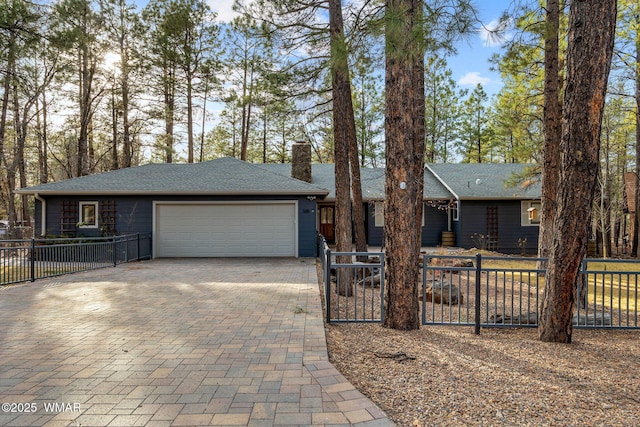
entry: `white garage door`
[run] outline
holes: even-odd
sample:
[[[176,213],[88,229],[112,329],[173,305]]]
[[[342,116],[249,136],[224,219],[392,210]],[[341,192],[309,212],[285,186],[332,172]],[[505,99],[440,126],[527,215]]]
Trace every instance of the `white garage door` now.
[[[296,256],[296,203],[264,204],[260,203],[250,204],[165,204],[158,202],[155,206],[155,257],[257,257],[261,256],[274,257]]]

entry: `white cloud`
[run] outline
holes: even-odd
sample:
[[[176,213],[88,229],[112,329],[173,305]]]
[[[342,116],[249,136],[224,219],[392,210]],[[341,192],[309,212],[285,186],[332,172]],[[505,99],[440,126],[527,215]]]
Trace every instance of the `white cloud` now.
[[[478,35],[482,41],[483,46],[488,47],[499,47],[512,37],[513,32],[509,28],[511,24],[510,20],[504,21],[495,19],[481,27],[478,31]]]
[[[460,85],[464,85],[475,86],[478,84],[486,85],[491,82],[491,79],[486,77],[482,77],[479,72],[469,72],[461,77],[458,82]]]
[[[234,17],[239,16],[233,9],[234,0],[208,0],[208,3],[212,10],[217,13],[217,21],[226,23],[231,21]]]

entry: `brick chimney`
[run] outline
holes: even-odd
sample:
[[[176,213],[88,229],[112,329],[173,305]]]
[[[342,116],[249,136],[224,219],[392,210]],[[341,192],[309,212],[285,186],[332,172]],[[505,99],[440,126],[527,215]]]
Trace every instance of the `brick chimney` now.
[[[312,179],[311,172],[311,145],[303,141],[297,141],[292,146],[292,158],[291,175],[292,177],[306,182],[311,183]]]

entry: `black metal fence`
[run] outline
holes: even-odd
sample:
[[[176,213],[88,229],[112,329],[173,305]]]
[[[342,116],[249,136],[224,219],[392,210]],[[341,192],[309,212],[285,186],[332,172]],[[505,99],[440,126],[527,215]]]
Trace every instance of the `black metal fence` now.
[[[479,254],[473,257],[452,255],[426,254],[421,258],[422,284],[418,297],[420,301],[420,313],[423,325],[459,325],[474,326],[477,334],[482,327],[537,327],[538,311],[542,296],[545,270],[539,268],[539,261],[546,261],[537,258],[484,256]],[[576,328],[640,329],[640,260],[627,260],[585,259],[582,264],[573,323]],[[384,253],[337,253],[331,251],[324,240],[320,239],[319,252],[323,270],[327,322],[382,322],[384,313]]]
[[[531,258],[499,257],[490,257],[479,254],[472,258],[452,255],[435,255],[425,254],[422,261],[423,282],[421,300],[422,324],[427,325],[454,324],[475,326],[477,334],[480,327],[498,326],[503,327],[524,326],[535,327],[537,323],[537,313],[544,275],[544,271],[537,268],[539,259]]]
[[[319,251],[323,275],[325,305],[327,322],[379,322],[383,320],[384,268],[384,254],[380,252],[332,252],[321,235],[319,241]]]
[[[31,281],[39,279],[77,272],[112,266],[132,261],[151,258],[151,234],[133,234],[120,236],[89,238],[66,238],[44,239],[0,240],[0,285]]]
[[[574,323],[578,326],[596,326],[635,329],[640,329],[640,261],[632,260],[606,260],[589,258],[583,261],[581,266],[582,274],[582,282],[578,289],[577,297],[579,309],[574,319]]]

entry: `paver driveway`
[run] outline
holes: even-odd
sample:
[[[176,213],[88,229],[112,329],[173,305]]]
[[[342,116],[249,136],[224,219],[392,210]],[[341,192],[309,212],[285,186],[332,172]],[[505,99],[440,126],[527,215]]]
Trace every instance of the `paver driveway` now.
[[[140,262],[0,289],[0,425],[81,425],[85,426],[226,425],[268,426],[273,425],[393,425],[380,409],[358,392],[328,361],[314,260],[290,259],[179,259]]]

